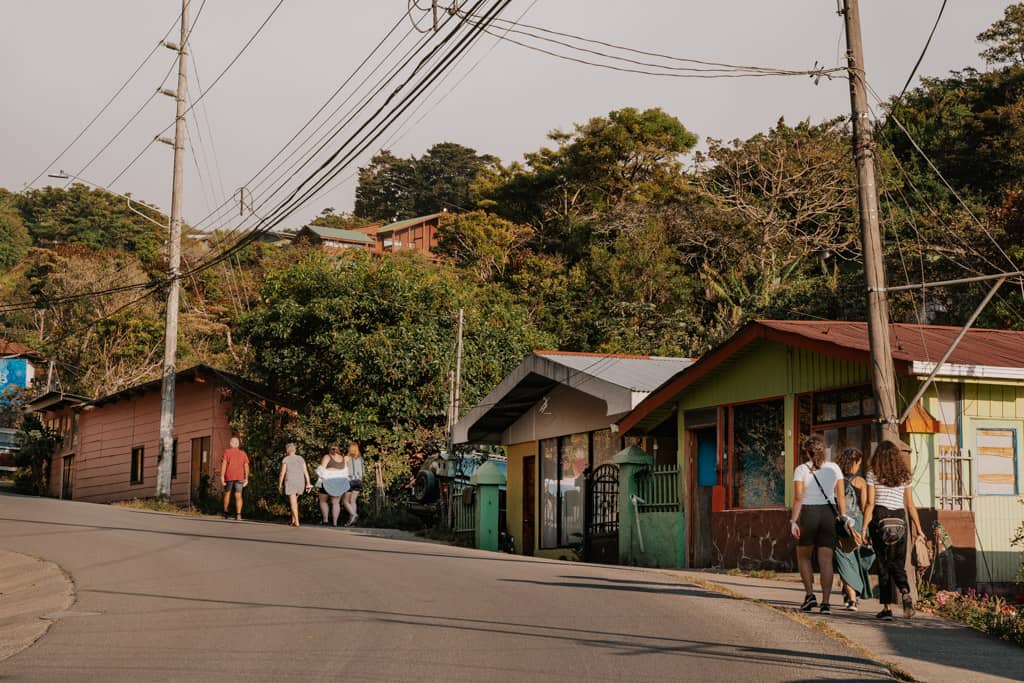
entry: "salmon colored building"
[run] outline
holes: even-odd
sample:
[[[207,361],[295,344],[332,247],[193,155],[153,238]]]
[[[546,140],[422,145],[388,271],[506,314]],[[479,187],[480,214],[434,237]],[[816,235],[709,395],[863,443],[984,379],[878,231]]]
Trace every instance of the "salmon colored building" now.
[[[51,457],[49,471],[49,494],[58,498],[104,503],[154,496],[156,488],[161,392],[161,382],[156,380],[93,400],[56,392],[45,394],[29,404],[29,408],[40,415],[45,424],[57,430],[64,437],[61,445]],[[176,374],[174,429],[175,441],[171,490],[172,502],[183,504],[220,490],[219,473],[221,456],[232,435],[229,419],[234,399],[239,393],[262,394],[250,381],[202,364]]]

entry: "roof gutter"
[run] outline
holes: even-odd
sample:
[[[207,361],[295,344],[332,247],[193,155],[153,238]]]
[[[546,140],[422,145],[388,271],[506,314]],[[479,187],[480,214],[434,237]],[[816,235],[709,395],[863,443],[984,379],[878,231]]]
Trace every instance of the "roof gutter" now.
[[[1012,380],[1024,381],[1024,368],[994,366],[954,364],[945,363],[935,372],[936,362],[914,361],[911,366],[911,374],[918,376],[926,376],[934,372],[937,376],[966,378]]]

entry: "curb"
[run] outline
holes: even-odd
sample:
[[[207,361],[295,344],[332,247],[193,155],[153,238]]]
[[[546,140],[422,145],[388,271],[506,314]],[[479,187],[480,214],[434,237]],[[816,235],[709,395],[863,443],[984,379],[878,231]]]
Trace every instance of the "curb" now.
[[[62,568],[51,562],[27,555],[0,550],[0,661],[7,659],[31,646],[43,636],[61,615],[74,604],[76,592],[73,580]]]

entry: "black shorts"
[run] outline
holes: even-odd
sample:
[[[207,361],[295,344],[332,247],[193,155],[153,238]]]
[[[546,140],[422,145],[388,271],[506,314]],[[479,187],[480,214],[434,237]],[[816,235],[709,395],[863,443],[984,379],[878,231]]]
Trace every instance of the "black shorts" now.
[[[362,480],[355,479],[350,481],[350,491],[359,493],[362,489]]]
[[[835,548],[837,541],[835,526],[835,517],[829,504],[807,505],[802,506],[798,522],[800,530],[800,537],[798,541],[798,546],[812,546],[820,548]]]

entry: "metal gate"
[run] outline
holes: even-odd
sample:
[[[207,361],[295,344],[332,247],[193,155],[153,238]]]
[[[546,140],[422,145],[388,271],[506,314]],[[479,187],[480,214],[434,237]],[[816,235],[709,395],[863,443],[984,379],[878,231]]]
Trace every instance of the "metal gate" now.
[[[606,464],[598,467],[592,471],[587,479],[587,497],[584,545],[584,559],[589,562],[616,564],[618,560],[619,504],[619,467],[614,464]]]

